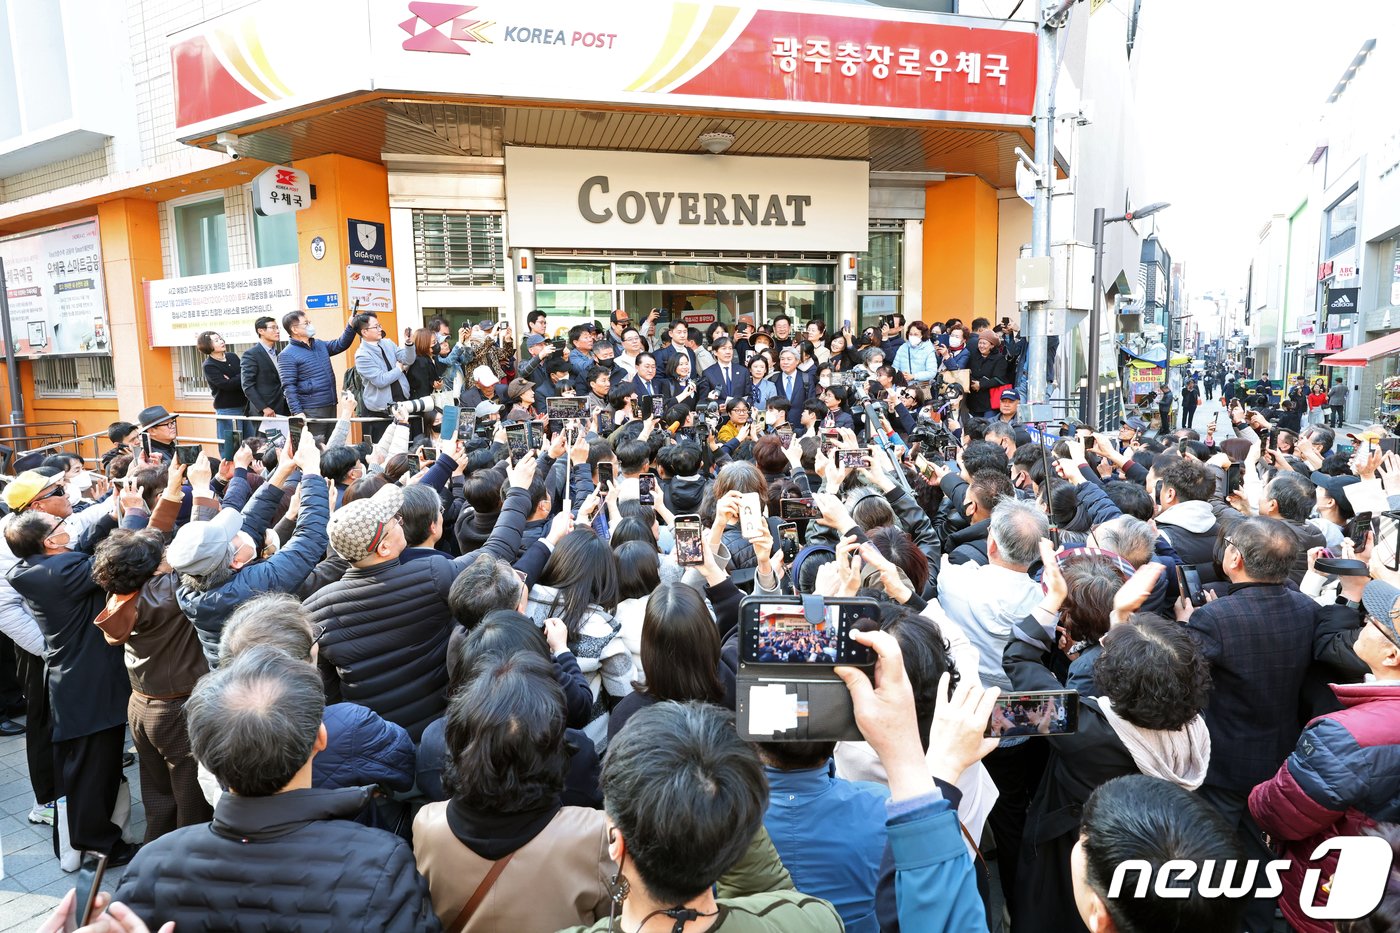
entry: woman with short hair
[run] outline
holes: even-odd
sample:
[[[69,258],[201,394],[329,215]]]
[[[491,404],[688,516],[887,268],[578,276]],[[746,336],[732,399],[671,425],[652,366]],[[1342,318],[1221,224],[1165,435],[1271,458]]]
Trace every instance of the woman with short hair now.
[[[205,331],[197,337],[196,347],[205,358],[202,369],[212,393],[215,412],[221,416],[216,423],[217,436],[222,443],[235,431],[248,438],[253,433],[248,422],[237,419],[247,415],[248,401],[241,384],[241,365],[238,355],[228,350],[224,338],[215,331]]]

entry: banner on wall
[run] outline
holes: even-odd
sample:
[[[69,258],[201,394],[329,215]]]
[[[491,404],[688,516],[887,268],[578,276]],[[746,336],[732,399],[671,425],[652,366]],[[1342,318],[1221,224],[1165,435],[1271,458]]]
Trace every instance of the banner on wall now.
[[[0,255],[4,262],[12,331],[18,357],[73,355],[108,355],[110,350],[98,222],[95,218],[0,241]]]
[[[280,321],[284,314],[301,308],[297,263],[239,271],[145,281],[147,315],[152,347],[186,347],[195,345],[199,334],[206,331],[217,331],[230,343],[247,343],[255,339],[254,323],[258,317],[270,316]]]
[[[1037,48],[1034,23],[802,0],[719,2],[706,0],[620,0],[585,5],[566,0],[479,0],[470,4],[402,0],[261,0],[172,35],[170,43],[177,125],[188,138],[324,101],[382,89],[542,101],[593,101],[658,106],[1030,126],[1034,100]],[[334,69],[306,51],[306,36],[340,52]]]

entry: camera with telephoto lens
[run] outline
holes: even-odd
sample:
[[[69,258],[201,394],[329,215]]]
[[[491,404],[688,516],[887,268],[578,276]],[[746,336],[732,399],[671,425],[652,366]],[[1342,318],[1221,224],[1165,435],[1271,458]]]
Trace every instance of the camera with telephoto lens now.
[[[455,395],[449,391],[442,391],[430,395],[398,403],[394,407],[395,413],[401,418],[428,413],[455,404]]]
[[[906,438],[911,445],[918,443],[924,451],[940,450],[948,446],[955,446],[957,442],[953,435],[942,423],[932,420],[930,411],[926,410],[919,415],[913,430],[909,432]]]
[[[870,401],[869,383],[874,377],[870,370],[863,365],[855,365],[850,371],[849,396],[852,403],[861,404]]]

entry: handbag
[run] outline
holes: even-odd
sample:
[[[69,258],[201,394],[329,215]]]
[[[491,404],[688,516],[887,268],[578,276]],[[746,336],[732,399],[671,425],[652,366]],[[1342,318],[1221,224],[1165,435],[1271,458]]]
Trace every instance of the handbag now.
[[[515,853],[512,852],[493,863],[490,869],[466,903],[461,911],[449,926],[445,927],[445,933],[461,933],[512,858]]]

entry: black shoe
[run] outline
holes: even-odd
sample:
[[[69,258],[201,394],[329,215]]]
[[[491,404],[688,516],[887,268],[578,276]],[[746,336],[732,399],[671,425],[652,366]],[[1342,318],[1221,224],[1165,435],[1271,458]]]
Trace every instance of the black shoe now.
[[[109,853],[107,868],[126,866],[134,857],[141,848],[140,844],[129,843],[122,841]]]
[[[23,725],[12,720],[6,719],[0,722],[0,736],[12,737],[22,735],[26,733],[26,727]]]
[[[124,752],[122,758],[122,769],[128,768],[135,764],[136,758],[134,754],[130,752]]]

